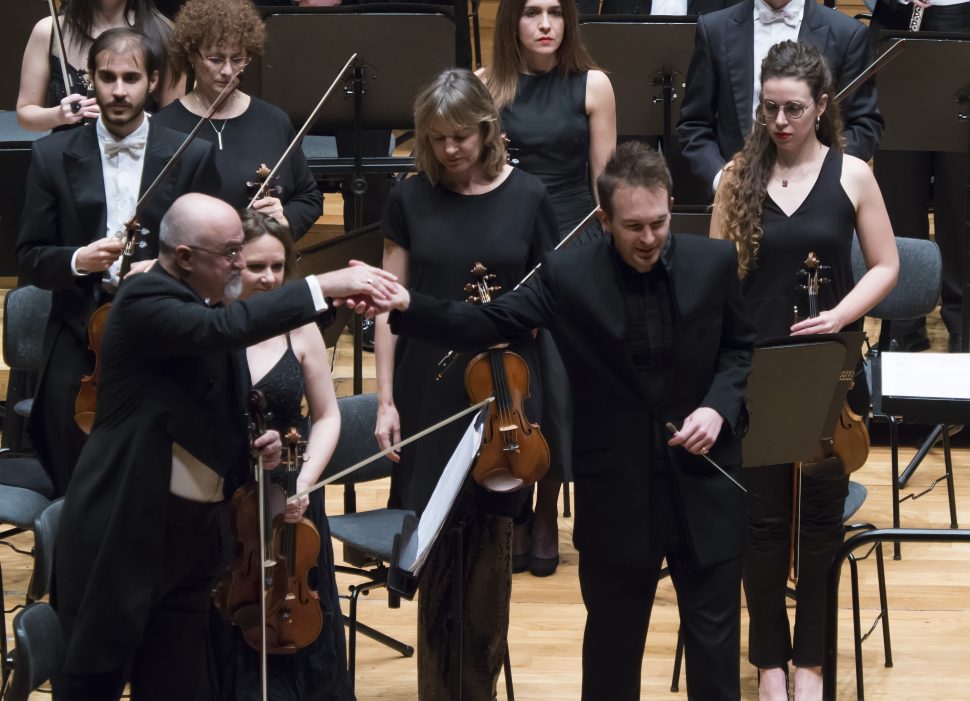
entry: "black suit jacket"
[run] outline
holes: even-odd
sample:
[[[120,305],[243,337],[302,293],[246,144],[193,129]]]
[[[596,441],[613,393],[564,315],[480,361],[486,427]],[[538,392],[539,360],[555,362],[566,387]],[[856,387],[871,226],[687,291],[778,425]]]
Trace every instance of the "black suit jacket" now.
[[[647,561],[650,549],[649,403],[640,391],[633,367],[623,347],[626,319],[617,259],[608,240],[551,253],[534,285],[524,286],[483,307],[435,300],[413,292],[409,311],[390,315],[394,333],[422,337],[459,348],[480,348],[496,341],[520,337],[537,326],[550,329],[568,373],[573,397],[573,442],[576,501],[574,540],[577,549],[597,559],[629,564]],[[660,410],[663,419],[678,424],[699,405],[716,409],[727,422],[709,455],[736,475],[740,461],[740,432],[745,420],[743,401],[755,337],[737,279],[736,254],[731,244],[693,236],[675,237],[665,255],[672,286],[676,317],[671,391]],[[668,450],[669,464],[686,514],[690,545],[701,567],[740,555],[747,535],[743,494],[703,459],[677,448]]]
[[[58,440],[53,416],[73,415],[73,404],[81,376],[92,371],[88,353],[87,325],[91,315],[101,301],[101,273],[75,277],[70,268],[74,251],[104,236],[106,224],[106,199],[100,151],[94,124],[54,134],[34,142],[16,253],[24,282],[53,291],[52,307],[45,337],[37,399],[29,423],[32,439],[59,492],[63,494],[76,455],[61,457],[47,449],[49,442]],[[136,250],[136,259],[149,259],[158,255],[158,223],[176,197],[188,192],[200,192],[217,196],[221,188],[212,145],[199,140],[192,142],[139,219],[147,234],[142,239],[146,245]],[[150,123],[139,193],[147,189],[183,141],[183,134]],[[55,407],[44,401],[48,384],[65,395],[63,404]]]
[[[683,152],[695,174],[711,186],[717,173],[741,149],[752,126],[752,94],[755,71],[753,55],[753,0],[745,0],[735,6],[703,16],[698,20],[694,52],[688,74],[684,100],[677,129]],[[872,52],[864,25],[842,13],[819,4],[813,0],[807,0],[798,39],[812,43],[821,50],[827,61],[839,90],[863,71],[872,60]],[[875,88],[863,86],[841,104],[847,152],[866,161],[872,157],[882,132],[883,121],[876,105]]]
[[[109,315],[102,346],[103,367],[97,402],[97,418],[69,487],[59,526],[56,550],[58,612],[67,630],[73,631],[66,648],[65,672],[97,673],[120,667],[138,644],[152,605],[162,559],[172,459],[173,441],[227,478],[248,465],[244,394],[247,378],[239,349],[307,323],[317,315],[305,280],[223,307],[208,308],[192,290],[156,265],[151,271],[133,278],[122,287]]]

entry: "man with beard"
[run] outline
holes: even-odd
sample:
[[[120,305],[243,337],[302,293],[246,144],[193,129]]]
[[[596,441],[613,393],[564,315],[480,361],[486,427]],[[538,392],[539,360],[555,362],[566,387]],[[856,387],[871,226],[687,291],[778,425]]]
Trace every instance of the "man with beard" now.
[[[129,680],[133,699],[169,701],[194,698],[204,662],[204,641],[212,587],[222,565],[220,520],[226,496],[246,476],[250,443],[267,470],[279,463],[280,439],[274,430],[248,440],[245,399],[249,384],[244,355],[236,351],[308,323],[331,305],[347,304],[360,313],[387,309],[394,277],[364,264],[310,277],[226,306],[222,300],[240,291],[240,273],[246,267],[241,221],[226,203],[197,193],[180,197],[161,221],[159,264],[125,284],[114,302],[104,331],[97,420],[82,452],[65,501],[55,550],[57,610],[66,639],[63,673],[56,689],[67,701],[118,699]]]
[[[101,33],[89,52],[89,66],[101,115],[96,123],[46,137],[34,143],[16,252],[24,281],[53,291],[53,302],[44,343],[41,374],[29,424],[32,441],[60,496],[64,494],[85,438],[75,422],[75,400],[82,376],[91,372],[94,362],[88,350],[88,322],[95,308],[111,300],[118,287],[123,229],[134,213],[136,202],[177,150],[185,136],[167,129],[152,126],[143,108],[158,79],[157,53],[146,37],[128,28],[116,28]],[[196,140],[187,149],[165,183],[139,216],[140,228],[132,272],[147,270],[158,251],[158,223],[164,213],[180,194],[188,192],[218,193],[220,184],[211,144]]]

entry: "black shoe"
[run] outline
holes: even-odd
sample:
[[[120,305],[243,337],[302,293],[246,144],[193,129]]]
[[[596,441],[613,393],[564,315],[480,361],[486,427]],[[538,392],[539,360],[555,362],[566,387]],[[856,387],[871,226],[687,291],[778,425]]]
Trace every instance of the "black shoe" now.
[[[920,327],[910,333],[903,335],[891,338],[889,348],[890,352],[921,352],[929,349],[930,344],[925,327]]]
[[[948,352],[952,353],[961,352],[961,337],[959,333],[950,334],[948,341]]]
[[[364,319],[362,322],[362,348],[364,351],[373,352],[374,350],[375,336],[375,321],[372,319]]]
[[[541,558],[530,555],[528,566],[530,572],[533,576],[540,577],[548,577],[555,573],[559,563],[559,555],[552,558]]]
[[[530,557],[528,553],[513,554],[512,559],[512,574],[524,572],[529,569]]]

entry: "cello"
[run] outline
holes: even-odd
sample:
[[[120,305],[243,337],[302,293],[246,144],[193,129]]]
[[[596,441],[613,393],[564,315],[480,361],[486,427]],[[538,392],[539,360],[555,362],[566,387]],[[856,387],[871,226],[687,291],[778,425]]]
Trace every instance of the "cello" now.
[[[473,480],[487,489],[497,492],[510,492],[533,485],[547,473],[550,462],[550,451],[538,425],[529,421],[524,412],[524,401],[529,395],[529,369],[523,358],[517,354],[503,349],[492,348],[471,359],[466,367],[464,378],[466,391],[472,404],[477,404],[493,394],[496,400],[488,405],[481,446],[472,469]],[[487,269],[480,261],[471,269],[477,280],[465,286],[469,302],[485,304],[491,301],[491,293],[502,289],[494,283],[495,275],[488,273]]]

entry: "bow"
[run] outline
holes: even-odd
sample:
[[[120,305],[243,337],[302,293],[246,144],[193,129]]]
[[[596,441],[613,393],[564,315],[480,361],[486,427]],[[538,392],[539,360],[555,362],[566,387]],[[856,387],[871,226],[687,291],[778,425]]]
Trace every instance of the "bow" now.
[[[790,27],[794,28],[798,28],[801,17],[801,8],[794,3],[790,3],[780,10],[776,10],[769,6],[760,4],[757,8],[757,17],[762,24],[766,25],[781,21]]]
[[[144,149],[146,144],[146,139],[143,137],[136,137],[113,141],[106,141],[104,145],[104,149],[106,157],[112,157],[122,152],[126,152],[134,158],[138,158]]]

